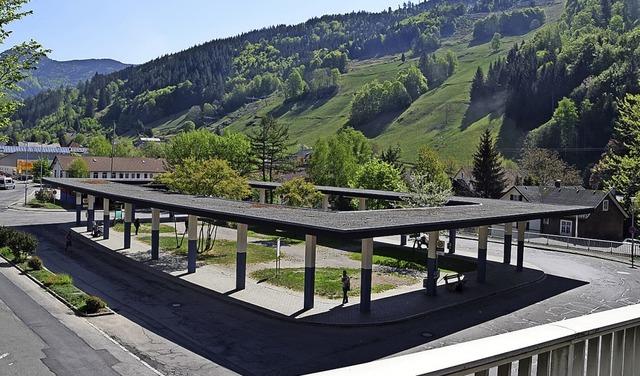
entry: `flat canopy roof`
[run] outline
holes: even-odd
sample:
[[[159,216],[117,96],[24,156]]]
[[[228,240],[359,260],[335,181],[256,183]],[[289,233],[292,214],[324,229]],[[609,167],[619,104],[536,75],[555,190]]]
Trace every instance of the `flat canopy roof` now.
[[[131,185],[96,179],[43,178],[43,182],[59,187],[111,200],[180,213],[196,215],[200,217],[267,227],[313,235],[350,239],[372,238],[379,236],[394,235],[462,228],[531,220],[543,218],[578,215],[591,213],[593,208],[577,206],[562,206],[521,202],[460,197],[454,197],[450,205],[442,207],[351,211],[326,211],[260,203],[172,193],[142,186]]]

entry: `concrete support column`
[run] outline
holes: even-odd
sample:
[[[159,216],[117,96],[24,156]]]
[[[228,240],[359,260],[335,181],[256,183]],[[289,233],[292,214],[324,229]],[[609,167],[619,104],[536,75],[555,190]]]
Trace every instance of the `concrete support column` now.
[[[132,204],[128,203],[124,203],[124,248],[128,250],[131,246],[131,236],[132,208]]]
[[[322,210],[327,211],[329,208],[329,195],[324,194],[322,198]]]
[[[107,198],[103,198],[103,239],[109,239],[110,223],[110,210],[109,212],[110,200]]]
[[[451,254],[455,254],[456,244],[456,240],[457,230],[455,229],[450,229],[449,232],[449,253]]]
[[[371,308],[371,298],[372,276],[373,243],[373,238],[366,238],[361,240],[361,290],[360,313],[369,313]]]
[[[480,226],[478,229],[478,249],[477,282],[482,283],[486,282],[487,256],[487,248],[488,230],[488,226]]]
[[[241,290],[245,289],[246,277],[247,244],[248,238],[248,225],[246,224],[238,223],[236,227],[237,238],[236,273],[236,290]]]
[[[436,251],[439,233],[437,230],[429,232],[428,248],[427,271],[427,284],[426,282],[427,294],[429,296],[437,296],[437,280],[438,276],[437,259],[437,255]]]
[[[405,246],[407,243],[407,235],[405,234],[401,235],[400,236],[400,244],[401,246]]]
[[[87,198],[88,207],[87,214],[87,232],[91,232],[93,223],[95,220],[95,212],[94,207],[95,201],[95,197],[91,195],[88,195]]]
[[[305,235],[305,265],[304,288],[304,309],[307,310],[313,308],[314,306],[315,278],[316,251],[317,237],[313,235]]]
[[[358,210],[366,210],[366,198],[359,198],[358,201],[359,202],[358,206]]]
[[[187,273],[196,273],[197,248],[197,216],[193,215],[188,215],[188,268]]]
[[[526,227],[526,222],[518,222],[518,231],[517,254],[517,259],[516,270],[519,272],[523,271],[524,248],[525,233]]]
[[[511,262],[512,236],[513,228],[512,229],[513,225],[512,222],[507,222],[509,223],[505,223],[504,228],[505,228],[504,233],[504,248],[503,263],[509,265]]]
[[[160,223],[160,209],[154,208],[151,209],[152,215],[152,220],[151,243],[151,260],[155,260],[159,259],[159,245]]]
[[[266,201],[266,190],[262,188],[260,188],[258,189],[259,195],[259,203],[260,203],[264,204]]]
[[[76,226],[80,226],[81,224],[82,201],[82,193],[78,192],[75,193],[76,199]]]

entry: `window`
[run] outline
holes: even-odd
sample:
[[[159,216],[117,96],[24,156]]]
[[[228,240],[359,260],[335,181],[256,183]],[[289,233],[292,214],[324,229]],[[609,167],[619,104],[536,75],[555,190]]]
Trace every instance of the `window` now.
[[[93,174],[93,178],[98,178],[99,177],[99,173],[98,172],[94,172]]]
[[[609,200],[604,200],[602,204],[602,210],[604,211],[608,211],[609,207]]]
[[[125,173],[125,179],[129,179],[129,173]]]
[[[102,178],[105,179],[108,177],[108,173],[107,172],[103,172],[102,174]]]
[[[122,179],[124,178],[124,174],[123,173],[119,173],[119,178]]]
[[[550,224],[550,219],[548,218],[544,218],[543,223],[543,224],[548,225]]]
[[[111,172],[111,178],[115,179],[117,174],[115,172]]]
[[[136,176],[137,179],[140,179],[140,173],[137,173]]]
[[[147,179],[148,178],[148,174],[146,172],[144,175],[144,179]]]
[[[522,201],[523,199],[524,198],[520,195],[511,194],[510,196],[510,200],[513,201]]]
[[[561,220],[560,223],[560,235],[571,236],[572,236],[572,221],[566,220]]]

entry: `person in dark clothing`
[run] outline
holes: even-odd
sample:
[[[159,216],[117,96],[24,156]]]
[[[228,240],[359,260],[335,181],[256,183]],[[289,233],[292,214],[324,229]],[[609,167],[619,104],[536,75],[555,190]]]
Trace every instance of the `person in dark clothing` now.
[[[71,231],[70,229],[66,236],[66,239],[65,252],[69,252],[71,250],[72,244],[72,238]]]
[[[138,235],[140,225],[140,221],[139,218],[136,218],[134,222],[135,231],[135,235]]]
[[[347,275],[346,270],[343,270],[341,281],[343,293],[343,297],[342,304],[344,304],[348,303],[348,292],[350,289],[350,279]]]

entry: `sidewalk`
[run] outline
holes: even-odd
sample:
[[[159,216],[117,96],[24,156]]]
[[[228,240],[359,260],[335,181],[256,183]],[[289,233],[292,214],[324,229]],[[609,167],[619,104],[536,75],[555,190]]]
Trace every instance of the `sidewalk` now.
[[[348,326],[367,325],[377,325],[406,320],[495,295],[502,292],[522,287],[542,280],[545,276],[543,272],[527,265],[522,273],[515,272],[515,265],[505,265],[489,256],[486,283],[477,283],[475,272],[465,273],[466,284],[463,292],[453,292],[446,289],[441,279],[438,284],[438,295],[434,297],[427,296],[421,282],[412,285],[399,287],[390,291],[372,294],[371,312],[363,315],[359,310],[359,297],[351,297],[349,304],[341,305],[341,299],[333,300],[315,296],[313,309],[303,310],[303,293],[282,288],[253,280],[247,277],[245,290],[236,291],[235,267],[229,267],[198,264],[195,274],[187,274],[187,258],[160,251],[160,260],[150,260],[150,245],[136,240],[136,236],[132,236],[131,249],[123,249],[124,233],[110,230],[110,239],[94,238],[86,231],[86,226],[78,227],[61,226],[60,229],[66,233],[70,228],[75,238],[90,246],[89,251],[97,251],[125,260],[132,266],[191,288],[195,288],[218,297],[280,319],[315,324]],[[331,250],[327,257],[318,257],[317,266],[333,262],[341,267],[359,267],[359,261],[331,260],[338,252]],[[219,230],[218,238],[235,239],[235,230],[225,228]],[[297,267],[304,267],[304,260],[294,256],[289,262]],[[399,237],[376,238],[376,242],[398,242]],[[458,252],[459,257],[475,257],[475,253]],[[304,248],[304,244],[298,246]]]

